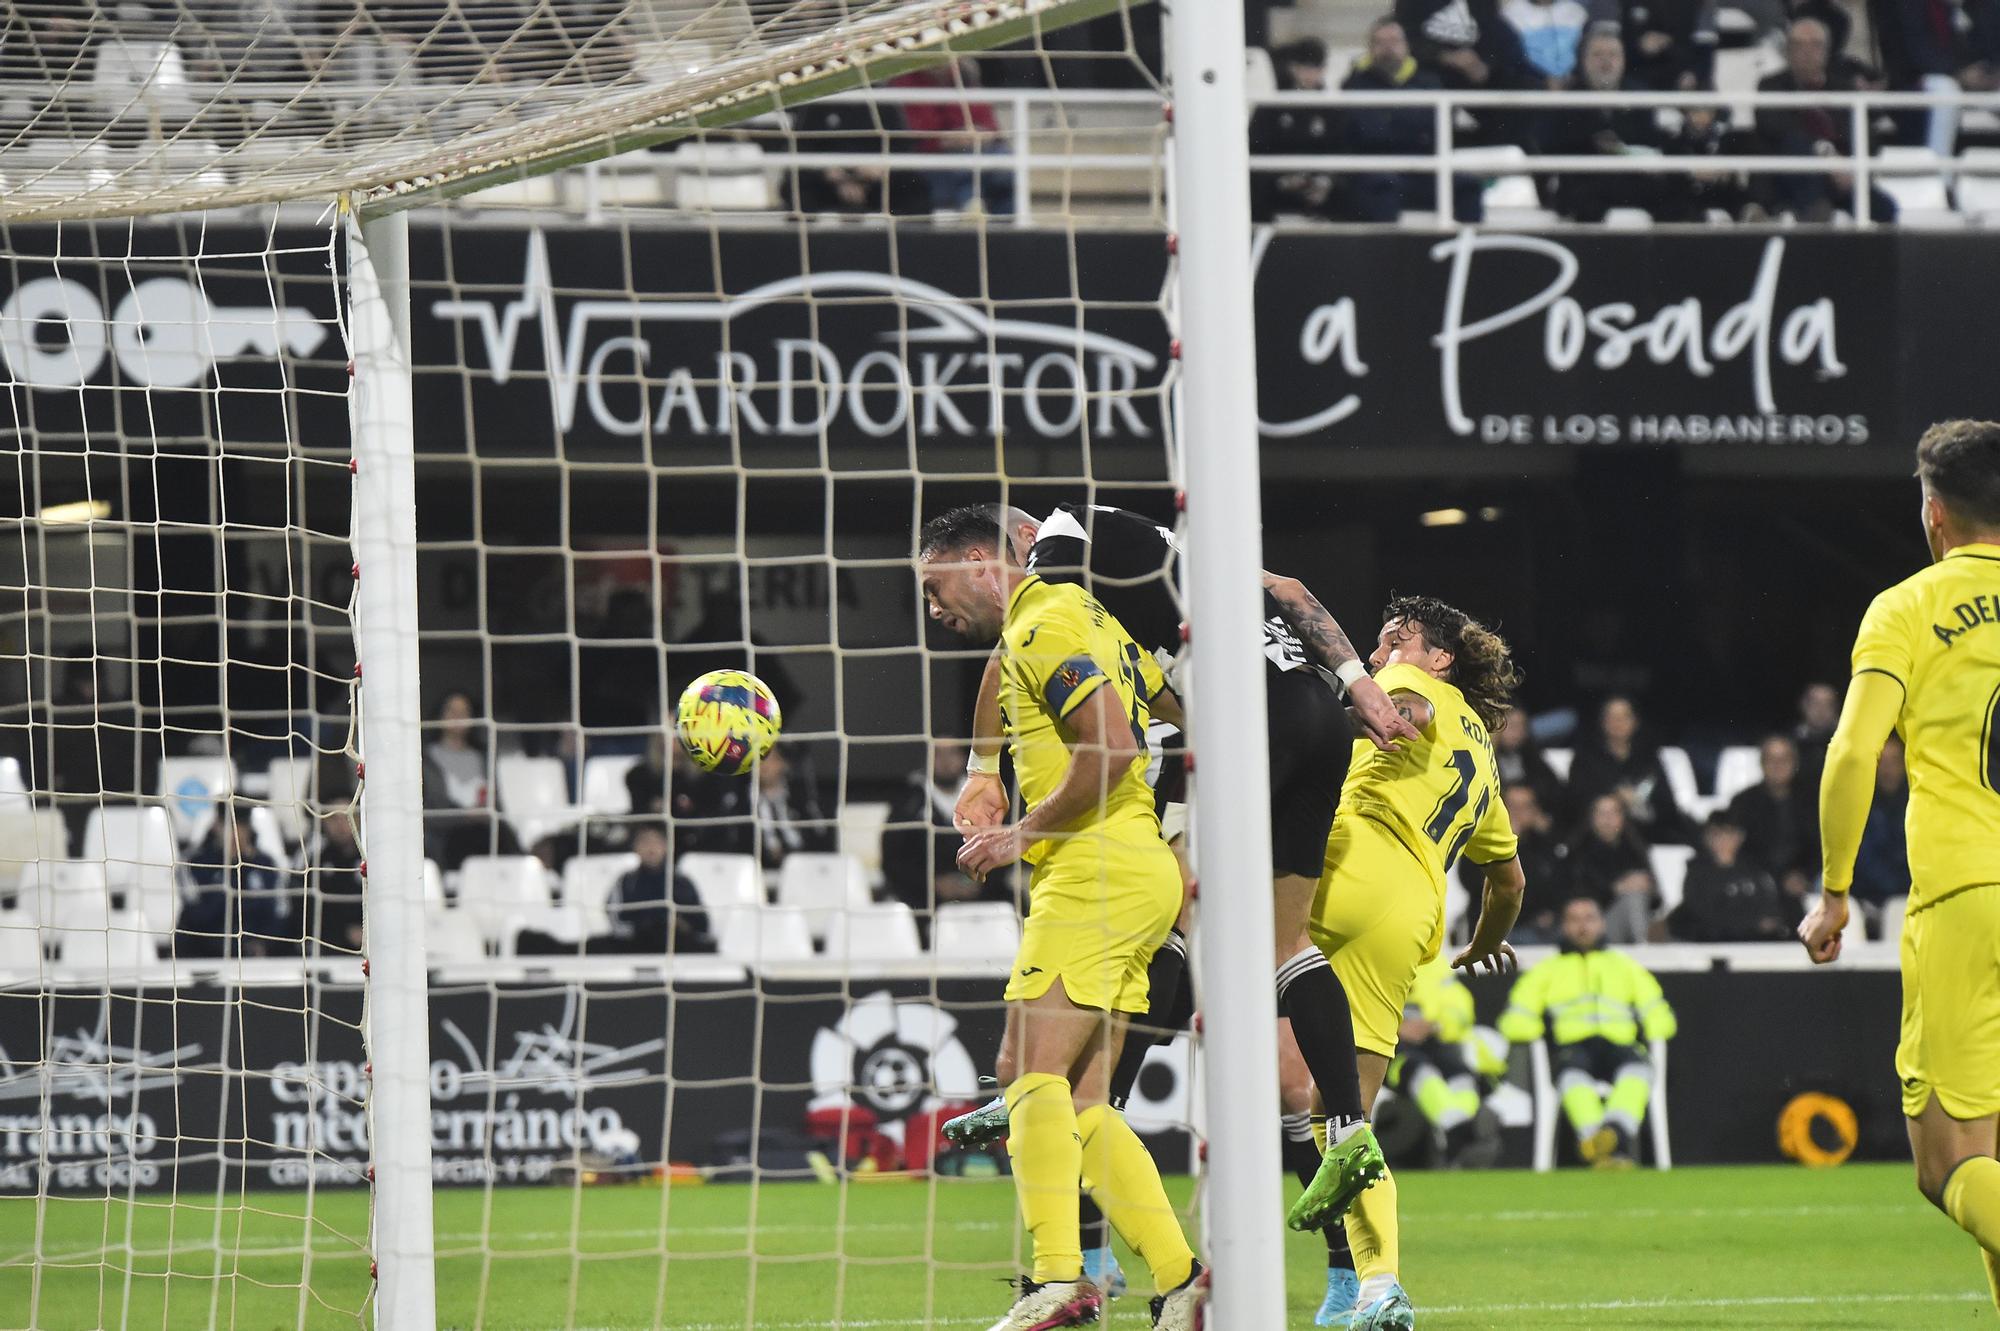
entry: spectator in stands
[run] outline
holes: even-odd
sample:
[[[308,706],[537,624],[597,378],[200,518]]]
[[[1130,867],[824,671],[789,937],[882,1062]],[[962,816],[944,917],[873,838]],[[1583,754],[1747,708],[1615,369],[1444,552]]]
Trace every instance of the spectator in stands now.
[[[1798,747],[1789,735],[1770,735],[1760,743],[1761,782],[1739,793],[1728,805],[1729,817],[1746,832],[1745,859],[1769,872],[1788,890],[1801,894],[1818,874],[1817,791],[1800,780]]]
[[[1336,152],[1340,147],[1337,118],[1331,105],[1315,106],[1262,106],[1252,114],[1250,128],[1251,152],[1256,155],[1312,155]],[[1266,222],[1280,213],[1298,214],[1323,220],[1335,219],[1340,205],[1340,184],[1332,174],[1324,172],[1252,172],[1253,218]],[[1303,39],[1271,52],[1277,84],[1281,91],[1322,91],[1325,87],[1326,45],[1316,39]]]
[[[1589,10],[1578,0],[1507,0],[1501,13],[1519,36],[1527,61],[1548,88],[1554,90],[1568,86],[1578,64],[1580,43],[1591,18]]]
[[[1516,981],[1498,1025],[1501,1035],[1519,1045],[1550,1036],[1554,1078],[1583,1160],[1599,1168],[1629,1167],[1634,1161],[1639,1131],[1650,1103],[1655,1071],[1648,1042],[1673,1038],[1678,1023],[1656,979],[1629,957],[1604,949],[1607,923],[1594,902],[1580,898],[1567,903],[1562,920],[1562,952],[1532,967]],[[1608,1098],[1598,1088],[1608,1081],[1612,1088]]]
[[[1814,682],[1807,685],[1798,700],[1799,720],[1792,733],[1798,750],[1802,783],[1816,791],[1824,764],[1826,751],[1838,722],[1842,699],[1840,691],[1828,682]]]
[[[1629,157],[1638,154],[1659,155],[1665,140],[1652,107],[1569,107],[1546,112],[1539,138],[1543,151],[1556,155]],[[1666,176],[1640,173],[1571,173],[1555,177],[1553,207],[1563,217],[1586,223],[1601,222],[1610,208],[1639,208],[1653,214],[1670,187]],[[1578,73],[1566,86],[1578,91],[1609,92],[1638,89],[1641,85],[1625,76],[1625,44],[1615,24],[1594,24],[1584,42]]]
[[[1487,1051],[1474,1032],[1476,1019],[1473,995],[1442,956],[1421,967],[1411,981],[1398,1034],[1397,1057],[1390,1068],[1385,1083],[1411,1102],[1430,1126],[1440,1144],[1442,1161],[1447,1168],[1487,1168],[1498,1162],[1501,1143],[1498,1119],[1484,1108],[1483,1076],[1493,1074],[1495,1065],[1475,1069],[1470,1055]],[[1497,1060],[1497,1073],[1504,1076],[1505,1060]]]
[[[751,827],[751,784],[744,779],[707,772],[697,767],[678,743],[670,744],[670,773],[667,784],[674,853],[681,854],[694,852],[752,854],[754,837]]]
[[[637,815],[658,815],[664,813],[667,782],[667,749],[671,742],[675,751],[675,766],[677,770],[686,760],[678,744],[670,740],[665,731],[657,731],[648,738],[645,755],[627,771],[625,781],[632,814]],[[688,763],[689,771],[696,770]]]
[[[997,872],[981,884],[959,871],[955,857],[964,840],[954,825],[953,810],[967,760],[966,745],[941,741],[934,746],[929,772],[912,774],[909,790],[892,806],[889,824],[882,841],[882,868],[890,895],[910,905],[927,939],[936,906],[949,902],[984,900],[1013,901],[1012,875]]]
[[[352,817],[348,810],[341,807],[319,820],[317,844],[308,858],[309,899],[313,904],[314,921],[309,932],[321,949],[352,953],[360,950],[364,944],[363,909],[363,883],[358,870],[361,858]]]
[[[1852,31],[1853,20],[1844,4],[1836,0],[1784,0],[1784,26],[1801,19],[1810,18],[1822,23],[1828,30],[1833,63],[1837,65],[1850,61],[1847,52]]]
[[[1564,783],[1544,756],[1533,736],[1531,719],[1524,708],[1516,706],[1509,709],[1501,729],[1493,736],[1496,770],[1504,791],[1520,785],[1529,787],[1536,796],[1540,811],[1550,818],[1560,818],[1564,815],[1566,794]]]
[[[892,169],[887,153],[907,131],[901,108],[894,104],[817,101],[786,111],[800,153],[882,154],[882,163],[816,169],[794,165],[785,180],[786,195],[795,211],[807,214],[919,214],[930,210],[930,191],[921,173]]]
[[[1703,844],[1688,869],[1682,902],[1668,919],[1673,938],[1694,942],[1781,941],[1788,939],[1802,915],[1795,899],[1784,892],[1769,872],[1742,857],[1746,833],[1723,811],[1710,816],[1702,833]]]
[[[425,749],[424,792],[426,854],[447,870],[456,869],[468,855],[482,853],[519,854],[519,847],[511,828],[489,811],[488,758],[482,726],[474,721],[473,702],[467,693],[456,691],[445,695],[431,729],[435,736]]]
[[[1853,92],[1869,86],[1870,81],[1851,62],[1834,63],[1827,26],[1813,18],[1793,21],[1786,35],[1787,68],[1760,81],[1760,90],[1771,92]],[[1774,154],[1841,158],[1851,153],[1851,119],[1845,108],[1834,106],[1788,106],[1760,108],[1755,118],[1765,150]],[[1790,211],[1801,221],[1828,222],[1837,209],[1854,212],[1853,178],[1849,172],[1835,171],[1826,175],[1786,174],[1762,179],[1758,185],[1771,211]],[[1894,220],[1897,208],[1887,195],[1875,187],[1870,194],[1872,216],[1879,221]]]
[[[606,905],[612,929],[608,935],[590,940],[589,952],[660,954],[670,952],[713,952],[716,946],[707,914],[692,883],[669,865],[667,831],[659,823],[645,823],[635,833],[632,847],[640,863],[619,878]]]
[[[1717,0],[1625,0],[1619,25],[1626,47],[1626,66],[1637,86],[1663,91],[1692,90],[1709,86],[1718,38],[1716,23]]]
[[[952,90],[956,95],[938,102],[906,104],[903,109],[906,123],[915,136],[913,147],[924,153],[1005,154],[1011,151],[992,104],[971,95],[981,82],[977,65],[962,60],[912,71],[890,81],[893,87]],[[990,215],[1009,215],[1015,210],[1015,175],[1010,165],[996,168],[936,170],[927,171],[931,208],[940,211],[964,211],[976,196]]]
[[[1590,803],[1586,828],[1569,843],[1566,856],[1570,894],[1589,899],[1603,910],[1612,941],[1620,943],[1641,943],[1649,940],[1658,893],[1651,870],[1648,846],[1632,825],[1625,802],[1615,794],[1602,794]]]
[[[195,891],[181,908],[174,944],[176,957],[271,956],[296,951],[300,923],[285,893],[284,874],[256,845],[248,808],[232,803],[222,811],[204,844],[193,852],[187,866]]]
[[[1535,886],[1510,937],[1517,943],[1539,944],[1555,942],[1559,904],[1567,898],[1569,873],[1566,848],[1556,834],[1555,823],[1532,785],[1505,785],[1503,775],[1503,798],[1519,842],[1518,853],[1524,873]],[[1460,880],[1475,901],[1484,887],[1484,875],[1476,867],[1462,860],[1459,867]]]
[[[1705,222],[1712,212],[1720,212],[1732,220],[1740,217],[1749,200],[1740,172],[1726,166],[1704,168],[1690,165],[1680,193],[1661,199],[1656,217],[1664,221]],[[1665,151],[1670,156],[1720,158],[1732,153],[1729,122],[1712,107],[1683,107],[1680,125],[1666,142]]]
[[[1338,145],[1349,154],[1425,155],[1435,150],[1435,116],[1429,104],[1406,107],[1352,107],[1343,112]],[[1435,92],[1442,86],[1436,74],[1421,67],[1412,56],[1404,30],[1393,17],[1383,17],[1370,28],[1368,52],[1355,63],[1342,90],[1365,92]],[[1340,214],[1344,221],[1395,222],[1405,210],[1433,211],[1438,207],[1434,172],[1362,174],[1347,179]],[[1460,222],[1479,222],[1483,216],[1481,182],[1463,175],[1454,180],[1453,216]]]
[[[837,848],[837,837],[823,810],[809,774],[794,765],[784,745],[779,745],[759,762],[754,773],[757,849],[760,860],[768,868],[777,868],[786,856],[797,851],[831,851]]]
[[[1899,90],[1981,93],[2000,90],[2000,0],[1874,0],[1870,7],[1889,85]],[[1896,118],[1906,137],[1925,143],[1943,157],[1955,153],[1958,118],[1957,108],[1903,110]]]
[[[1910,894],[1910,875],[1905,821],[1909,797],[1904,747],[1900,737],[1890,734],[1878,759],[1876,787],[1856,860],[1851,900],[1860,908],[1874,937],[1886,935],[1883,913],[1887,903]]]
[[[1587,809],[1600,794],[1616,793],[1625,805],[1627,813],[1651,841],[1684,844],[1691,838],[1687,819],[1674,797],[1656,747],[1644,738],[1636,709],[1628,697],[1613,695],[1602,706],[1596,733],[1577,747],[1569,780],[1570,797],[1575,806]]]
[[[1535,68],[1529,63],[1516,30],[1501,17],[1497,0],[1397,0],[1394,12],[1408,38],[1418,63],[1437,72],[1447,90],[1498,91],[1545,86]],[[1524,143],[1528,126],[1518,113],[1483,109],[1473,117],[1476,125],[1462,140],[1468,143]]]

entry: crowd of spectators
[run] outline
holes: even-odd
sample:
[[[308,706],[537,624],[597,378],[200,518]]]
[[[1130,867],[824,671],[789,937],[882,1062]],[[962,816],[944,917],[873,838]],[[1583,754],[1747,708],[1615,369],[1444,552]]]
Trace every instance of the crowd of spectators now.
[[[1772,0],[1727,6],[1739,21],[1723,31],[1716,0],[1397,0],[1393,10],[1376,20],[1338,88],[1353,93],[1461,91],[1637,93],[1714,90],[1718,51],[1733,39],[1774,52],[1759,88],[1769,92],[1990,91],[2000,87],[2000,0],[1873,0],[1869,14],[1880,66],[1856,57],[1855,22],[1841,0]],[[1854,120],[1846,107],[1801,105],[1759,110],[1752,125],[1737,126],[1721,100],[1715,107],[1461,107],[1454,118],[1454,146],[1519,148],[1531,158],[1542,155],[1705,159],[1684,171],[1540,172],[1540,205],[1565,219],[1595,223],[1615,209],[1639,210],[1662,222],[1795,218],[1809,223],[1858,212],[1851,172],[1830,168],[1825,174],[1755,173],[1731,168],[1730,157],[1851,155]],[[1436,117],[1414,97],[1411,108],[1284,104],[1260,108],[1250,132],[1253,155],[1429,155],[1436,146]],[[1259,173],[1252,203],[1263,220],[1287,215],[1354,223],[1393,220],[1404,211],[1439,212],[1434,173],[1332,173],[1290,170]],[[1959,112],[1921,109],[1883,114],[1870,125],[1871,143],[1927,146],[1948,157],[1961,141]],[[1307,38],[1269,51],[1279,91],[1326,90],[1328,48]],[[1458,176],[1450,209],[1459,221],[1483,221],[1479,175]],[[1876,220],[1894,220],[1898,204],[1878,186],[1868,202]]]

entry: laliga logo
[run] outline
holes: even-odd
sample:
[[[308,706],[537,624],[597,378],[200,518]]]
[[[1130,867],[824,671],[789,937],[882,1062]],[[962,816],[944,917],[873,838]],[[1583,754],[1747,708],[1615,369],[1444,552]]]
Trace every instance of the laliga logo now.
[[[329,333],[307,308],[219,307],[185,278],[161,277],[138,282],[121,298],[108,321],[97,295],[80,283],[63,277],[41,277],[20,285],[0,307],[0,353],[15,382],[39,389],[75,388],[91,382],[109,354],[115,357],[124,382],[143,387],[182,388],[200,384],[216,361],[245,355],[276,356],[282,347],[301,357],[319,348]]]
[[[956,1036],[957,1019],[921,1000],[898,1001],[884,990],[858,1000],[837,1024],[816,1033],[809,1058],[814,1090],[812,1109],[836,1107],[852,1101],[872,1111],[881,1121],[884,1133],[900,1141],[904,1118],[948,1100],[969,1100],[978,1097],[976,1070],[968,1052]]]

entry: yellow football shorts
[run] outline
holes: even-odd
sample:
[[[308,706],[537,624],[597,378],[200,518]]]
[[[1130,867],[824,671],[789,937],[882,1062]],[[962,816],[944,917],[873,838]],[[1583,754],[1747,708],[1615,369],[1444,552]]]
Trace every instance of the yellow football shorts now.
[[[1443,892],[1421,861],[1382,825],[1364,816],[1343,815],[1335,821],[1308,929],[1343,985],[1349,1000],[1357,1047],[1393,1058],[1406,997],[1418,967],[1437,956],[1444,934]]]
[[[1148,1007],[1148,965],[1179,914],[1183,892],[1178,863],[1150,817],[1099,829],[1064,840],[1035,868],[1030,880],[1030,908],[1004,997],[1009,1001],[1039,998],[1060,977],[1069,1000],[1081,1007],[1142,1014]]]
[[[1906,1116],[1918,1117],[1933,1094],[1953,1118],[1970,1119],[2000,1112],[2000,960],[2000,885],[1962,889],[1907,917],[1901,937],[1900,952],[1903,992],[1900,1042],[1895,1056]]]

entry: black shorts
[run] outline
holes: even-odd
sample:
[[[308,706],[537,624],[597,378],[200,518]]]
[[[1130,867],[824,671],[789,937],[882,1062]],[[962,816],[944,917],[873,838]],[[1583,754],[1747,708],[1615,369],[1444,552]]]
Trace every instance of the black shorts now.
[[[1266,671],[1272,857],[1275,875],[1318,879],[1323,871],[1327,844],[1352,754],[1354,732],[1342,700],[1325,677],[1310,669],[1281,671],[1273,667]]]
[[[1589,1037],[1583,1040],[1555,1046],[1553,1052],[1554,1075],[1558,1078],[1567,1071],[1580,1071],[1599,1081],[1613,1082],[1624,1067],[1634,1064],[1650,1065],[1650,1049],[1643,1044],[1620,1045],[1602,1037]]]

